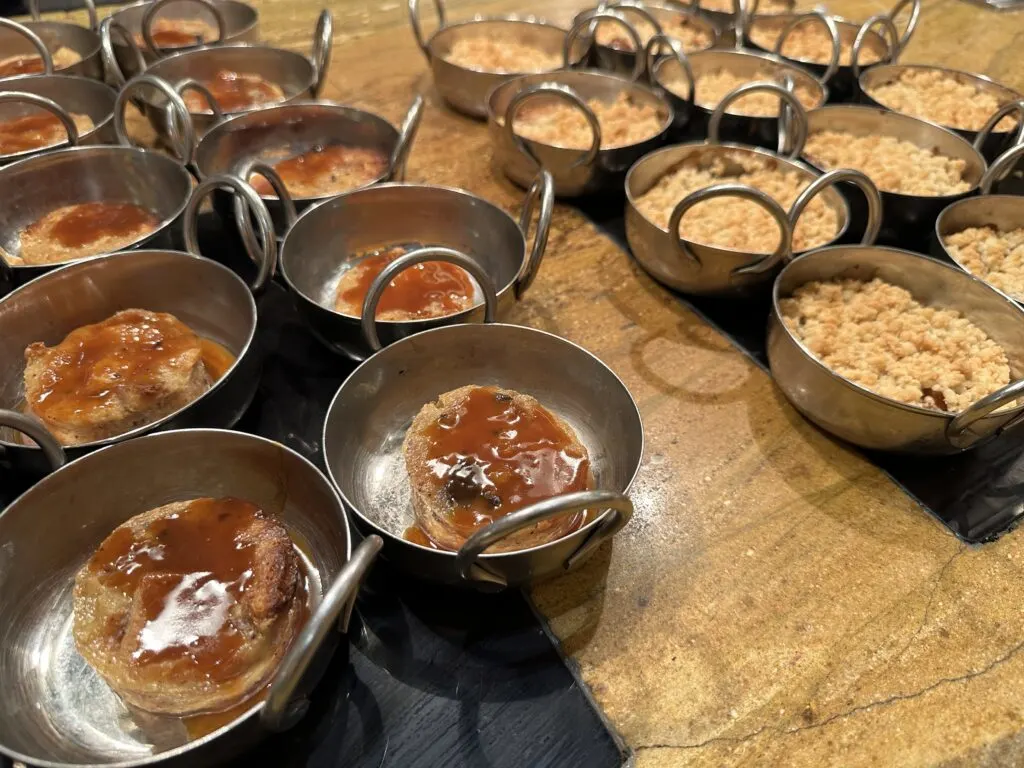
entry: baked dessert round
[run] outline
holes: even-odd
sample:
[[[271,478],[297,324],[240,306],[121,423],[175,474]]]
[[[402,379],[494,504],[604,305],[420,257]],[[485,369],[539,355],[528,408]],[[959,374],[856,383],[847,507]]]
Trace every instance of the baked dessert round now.
[[[217,27],[204,20],[198,19],[180,19],[158,18],[151,24],[151,36],[158,47],[162,49],[171,49],[203,44],[216,40],[218,36]],[[134,39],[137,46],[141,47],[146,45],[144,37],[141,32],[135,34]]]
[[[222,69],[217,71],[211,78],[196,78],[212,95],[222,111],[227,113],[241,111],[262,105],[283,101],[285,97],[281,87],[257,74]],[[187,90],[183,96],[184,101],[190,113],[208,113],[212,111],[205,95],[194,90]]]
[[[448,52],[444,56],[445,60],[463,68],[481,72],[489,72],[499,74],[523,74],[543,72],[555,70],[562,66],[562,54],[514,37],[480,33],[473,35],[464,35],[455,40]]]
[[[561,101],[537,99],[524,105],[515,118],[513,127],[516,135],[551,146],[583,150],[589,148],[593,140],[590,126],[582,112],[574,106]],[[623,91],[612,100],[606,101],[596,98],[587,100],[587,105],[596,117],[601,130],[601,150],[641,143],[658,135],[665,127],[666,115],[652,104],[639,102]],[[502,116],[498,122],[505,123]]]
[[[161,222],[150,210],[132,203],[90,202],[66,206],[53,210],[23,229],[20,234],[20,249],[17,257],[7,256],[9,262],[33,265],[54,264],[116,251],[140,240],[155,231]]]
[[[593,487],[588,452],[570,425],[528,395],[502,387],[469,385],[442,394],[419,410],[406,435],[402,449],[412,488],[412,500],[418,530],[437,548],[457,551],[473,533],[507,514],[548,498]],[[560,515],[514,533],[486,551],[507,552],[539,546],[557,540],[577,529],[583,521],[583,513]]]
[[[991,226],[969,227],[969,228],[944,236],[943,243],[949,255],[967,271],[1006,293],[1017,301],[1024,301],[1024,227],[1007,230],[999,230]]]
[[[241,703],[266,685],[308,614],[307,588],[299,557],[285,527],[250,502],[233,498],[200,498],[167,504],[133,517],[111,532],[76,576],[73,599],[73,635],[79,653],[127,704],[148,712],[179,717],[222,711]]]
[[[9,155],[48,147],[67,141],[67,131],[59,118],[45,110],[0,122],[0,155]],[[80,136],[89,132],[95,127],[92,119],[87,114],[69,113],[71,118],[77,129]]]
[[[45,72],[45,67],[42,57],[37,54],[19,54],[0,59],[0,77],[7,77],[30,74],[41,74]],[[65,69],[81,61],[82,57],[77,51],[65,46],[61,46],[51,52],[54,72]]]
[[[337,144],[325,146],[317,146],[305,152],[270,163],[293,198],[305,198],[332,196],[370,183],[384,176],[389,166],[389,158],[387,154],[375,148]],[[273,197],[277,194],[270,183],[260,174],[252,174],[249,182],[260,195]]]
[[[975,83],[958,77],[953,73],[936,69],[910,68],[902,71],[892,80],[869,87],[866,93],[875,101],[890,109],[951,128],[968,131],[980,131],[989,119],[1004,104],[992,91],[981,88]],[[994,130],[1004,132],[1012,131],[1016,123],[1013,117],[1007,116],[998,123]]]

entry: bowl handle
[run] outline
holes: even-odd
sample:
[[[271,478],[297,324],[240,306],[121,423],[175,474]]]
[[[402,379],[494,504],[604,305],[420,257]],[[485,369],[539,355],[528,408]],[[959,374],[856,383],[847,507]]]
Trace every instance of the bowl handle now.
[[[199,81],[191,78],[186,78],[177,82],[174,86],[175,91],[184,99],[184,94],[189,91],[195,91],[205,98],[213,115],[214,122],[211,128],[224,120],[226,116],[212,92],[203,84]],[[184,118],[174,119],[179,110],[170,100],[165,106],[165,120],[168,126],[169,138],[172,145],[181,147],[186,146],[178,126],[179,123],[184,124]],[[186,164],[193,162],[196,145],[193,150]],[[194,175],[199,178],[198,172],[193,169]],[[189,123],[192,117],[189,113]]]
[[[895,63],[900,55],[899,33],[889,15],[883,13],[870,17],[859,29],[854,41],[851,52],[851,64],[854,78],[858,83],[862,71],[859,63],[861,51],[868,34],[874,27],[880,25],[889,36],[882,35],[881,38],[888,43],[887,55],[879,63]]]
[[[654,35],[667,37],[659,21],[639,3],[635,2],[619,2],[601,8],[602,11],[609,11],[624,16],[628,21],[628,14],[631,13],[641,18],[654,28]],[[638,37],[634,42],[640,42],[639,46],[634,49],[634,66],[636,66],[636,61],[642,54],[646,54],[642,39]],[[688,9],[677,8],[671,10],[684,14],[693,15]],[[644,55],[643,64],[640,70],[641,76],[646,69],[647,57]],[[592,35],[596,30],[596,24],[592,24],[590,31]],[[634,76],[634,80],[638,80],[640,76]],[[638,32],[633,25],[633,31]]]
[[[763,273],[770,270],[781,261],[792,258],[792,226],[786,212],[776,200],[761,190],[742,184],[723,183],[704,188],[690,193],[678,203],[672,212],[668,226],[669,236],[673,238],[678,252],[688,261],[701,268],[702,263],[698,255],[691,250],[687,242],[679,234],[680,223],[686,212],[696,204],[719,197],[740,197],[760,205],[774,218],[779,227],[781,236],[779,244],[774,252],[766,256],[761,256],[748,263],[735,268],[731,271],[734,276]]]
[[[567,571],[587,557],[602,543],[623,528],[633,516],[633,504],[626,494],[611,491],[590,490],[560,495],[541,501],[505,515],[472,535],[456,553],[456,566],[461,577],[466,581],[490,583],[504,588],[508,584],[503,577],[489,570],[478,562],[481,555],[489,547],[516,532],[542,521],[564,514],[580,513],[587,509],[599,509],[606,510],[599,519],[600,523],[581,545],[566,560],[563,566]]]
[[[382,347],[376,327],[376,312],[379,301],[386,288],[397,274],[415,265],[432,261],[441,261],[455,265],[465,270],[475,279],[484,295],[485,316],[484,323],[491,323],[495,321],[497,309],[497,295],[493,280],[479,263],[472,257],[449,248],[437,247],[423,247],[411,251],[400,256],[385,266],[372,282],[364,299],[361,315],[361,327],[364,338],[369,348],[374,352],[379,351]]]
[[[0,103],[26,103],[47,111],[59,119],[67,133],[67,142],[47,147],[48,150],[64,146],[77,146],[80,138],[76,125],[68,113],[57,103],[51,99],[34,93],[15,91],[0,92]]]
[[[655,74],[662,45],[667,45],[671,52],[664,57],[673,56],[678,63],[687,81],[688,89],[687,101],[689,106],[689,111],[692,111],[695,97],[695,79],[692,67],[679,41],[664,34],[656,34],[649,39],[645,53],[645,68],[647,72],[648,80],[652,88],[665,89],[656,79]]]
[[[84,6],[88,14],[89,22],[89,30],[98,31],[99,26],[97,10],[93,0],[84,0]],[[36,21],[42,20],[40,11],[39,0],[29,0],[29,7],[32,19]]]
[[[0,16],[0,28],[9,28],[28,40],[42,59],[44,70],[43,74],[50,75],[54,74],[54,65],[52,55],[47,47],[40,37],[32,30],[24,25],[5,17]]]
[[[980,153],[984,145],[999,122],[1013,112],[1017,112],[1017,134],[1012,145],[1024,143],[1024,99],[1018,99],[1004,104],[997,109],[978,133],[973,143],[974,148]]]
[[[798,195],[789,212],[789,220],[794,232],[799,218],[812,199],[825,189],[843,181],[851,183],[858,187],[864,195],[868,206],[867,223],[860,245],[873,245],[878,237],[882,222],[882,203],[880,192],[868,176],[861,172],[853,169],[836,169],[819,176]],[[795,254],[790,253],[787,261],[791,260]]]
[[[324,9],[319,14],[314,32],[311,57],[312,65],[315,71],[312,89],[312,95],[314,99],[319,98],[326,81],[326,75],[331,59],[333,44],[333,16],[329,9]]]
[[[268,694],[260,713],[260,724],[269,731],[278,732],[291,728],[305,715],[309,704],[306,696],[316,681],[306,679],[314,664],[319,650],[335,627],[346,633],[358,590],[383,544],[381,537],[371,534],[357,547],[328,588],[321,602],[293,642],[274,674]]]
[[[532,284],[538,274],[545,252],[553,213],[554,197],[554,183],[551,174],[542,169],[528,191],[524,201],[519,223],[525,242],[529,241],[529,231],[535,205],[539,199],[540,210],[537,230],[535,234],[532,248],[515,281],[515,297],[520,300]]]
[[[114,108],[114,126],[119,143],[126,146],[135,146],[127,130],[126,113],[127,106],[133,94],[140,90],[142,86],[149,86],[160,90],[168,101],[167,108],[177,118],[169,123],[177,126],[171,130],[175,150],[179,156],[179,160],[185,165],[189,165],[192,161],[196,146],[196,134],[189,112],[181,96],[166,80],[153,75],[143,73],[134,77],[119,92]]]
[[[840,63],[841,46],[838,28],[833,18],[826,13],[819,11],[814,11],[794,17],[781,31],[775,42],[773,53],[780,58],[785,58],[781,51],[785,40],[794,29],[809,22],[817,21],[825,26],[826,31],[830,38],[832,46],[829,62],[821,79],[825,83],[829,82],[839,69]]]
[[[735,39],[733,48],[741,51],[745,49],[744,44],[748,30],[756,13],[758,5],[758,0],[753,0],[748,8],[746,0],[733,0],[733,26]],[[693,0],[691,7],[696,11],[700,8],[699,0]]]
[[[156,0],[150,3],[141,20],[141,33],[146,47],[155,57],[159,58],[166,55],[164,51],[155,41],[152,34],[152,26],[159,12],[168,4],[181,3],[193,3],[201,5],[215,18],[218,34],[216,39],[207,43],[198,40],[196,44],[213,44],[223,42],[228,28],[222,10],[209,0]]]
[[[277,259],[277,245],[273,223],[270,213],[260,197],[250,185],[234,174],[222,174],[209,177],[196,186],[185,208],[183,225],[185,249],[193,255],[202,256],[198,240],[198,220],[199,208],[208,196],[216,189],[226,188],[245,200],[250,210],[256,217],[260,231],[259,240],[250,230],[252,225],[249,216],[242,216],[236,219],[242,230],[242,238],[249,256],[258,266],[258,273],[249,286],[254,295],[261,293],[274,272]],[[262,247],[257,246],[262,240]]]
[[[782,155],[787,148],[783,145],[790,143],[789,137],[790,129],[793,129],[792,145],[788,155],[783,155],[791,159],[796,159],[802,153],[808,132],[807,114],[800,102],[792,91],[774,82],[763,81],[743,84],[724,96],[711,114],[708,125],[707,140],[714,145],[720,143],[720,126],[729,105],[734,101],[750,93],[765,92],[776,94],[785,104],[780,104],[780,122],[778,154]],[[786,119],[785,106],[789,107],[792,121]]]
[[[554,96],[574,106],[584,114],[592,133],[592,140],[590,148],[582,153],[570,168],[581,166],[588,166],[596,159],[601,143],[601,130],[597,118],[579,94],[568,85],[551,82],[537,84],[527,87],[513,95],[508,104],[505,115],[504,131],[507,138],[517,146],[521,152],[531,159],[539,168],[543,168],[543,164],[524,139],[513,130],[514,119],[525,102],[539,95]]]
[[[405,176],[406,164],[421,122],[425,106],[425,101],[422,95],[416,95],[401,125],[397,141],[389,161],[388,181],[403,181]]]
[[[586,28],[596,29],[596,21],[610,21],[619,24],[631,39],[633,44],[634,62],[630,79],[635,82],[642,76],[645,66],[644,45],[637,31],[623,14],[610,10],[603,9],[599,8],[580,14],[566,36],[563,45],[563,68],[567,70],[572,68],[572,51],[577,40]],[[660,24],[655,22],[656,29],[660,34],[661,30]],[[594,44],[592,35],[587,50]]]
[[[990,194],[993,186],[1004,178],[1013,168],[1024,154],[1024,144],[1016,144],[997,158],[984,173],[979,183],[980,191],[982,195]]]
[[[911,11],[907,26],[902,36],[898,40],[896,56],[900,55],[908,44],[915,30],[919,20],[921,11],[921,0],[899,0],[895,6],[889,11],[888,16],[895,26],[895,19],[907,4],[911,4]]]
[[[54,472],[68,462],[64,448],[54,435],[47,429],[43,422],[34,416],[7,409],[0,409],[0,427],[5,427],[19,432],[29,437],[39,446]]]
[[[137,73],[142,73],[148,68],[142,53],[131,34],[126,28],[111,17],[106,17],[100,25],[101,55],[105,71],[119,88],[124,86],[127,80],[118,62],[114,52],[111,31],[117,32],[136,61]]]
[[[430,39],[425,39],[420,24],[418,15],[419,0],[408,0],[408,10],[412,31],[418,45],[423,52],[429,63],[432,59],[429,45]],[[438,20],[438,27],[433,34],[435,35],[447,26],[445,7],[442,0],[434,0],[434,4]]]
[[[1011,383],[973,403],[951,420],[946,429],[946,438],[951,445],[961,450],[969,448],[982,441],[996,436],[1024,420],[1024,412],[979,435],[970,428],[976,423],[997,409],[1024,397],[1024,378]]]

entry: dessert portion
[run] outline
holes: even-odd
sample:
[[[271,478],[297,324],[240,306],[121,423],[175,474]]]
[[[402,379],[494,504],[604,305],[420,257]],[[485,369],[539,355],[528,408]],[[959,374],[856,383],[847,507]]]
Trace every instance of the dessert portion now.
[[[227,113],[242,111],[263,105],[282,101],[286,98],[281,87],[257,74],[237,72],[230,70],[219,70],[212,78],[198,79],[211,93],[221,110]],[[188,90],[182,96],[190,113],[212,112],[206,96],[194,90]]]
[[[422,407],[409,428],[402,448],[411,484],[416,527],[407,537],[416,540],[418,533],[439,549],[456,551],[473,533],[505,515],[550,497],[592,488],[589,454],[569,425],[529,395],[500,387],[471,385],[447,392]],[[557,540],[577,529],[583,521],[583,513],[560,515],[514,533],[492,547],[487,552],[507,552],[538,546]]]
[[[667,18],[659,18],[658,22],[664,34],[678,41],[687,53],[709,48],[712,43],[712,37],[706,29],[693,23],[685,16]],[[598,44],[618,50],[633,52],[634,48],[633,40],[620,24],[608,21],[598,22],[595,37]],[[619,9],[628,15],[629,22],[638,34],[644,47],[657,31],[651,23],[643,18]]]
[[[473,35],[467,35],[456,40],[444,57],[446,61],[464,68],[478,71],[502,74],[519,74],[536,73],[556,70],[562,66],[562,51],[551,51],[539,46],[516,38],[481,33]]]
[[[868,282],[852,279],[810,282],[799,287],[790,298],[780,299],[779,306],[785,326],[811,353],[834,372],[885,397],[914,406],[955,413],[1010,382],[1010,369],[1006,351],[958,311],[922,305],[905,289],[876,278]]]
[[[309,198],[335,195],[370,183],[380,178],[387,172],[389,165],[389,156],[378,149],[338,144],[326,146],[316,146],[305,152],[271,163],[293,198]],[[250,176],[250,183],[260,195],[274,197],[276,193],[268,181],[258,173]]]
[[[54,264],[118,250],[134,243],[155,231],[160,226],[160,219],[149,210],[131,203],[91,202],[66,206],[53,210],[20,231],[20,250],[17,258],[8,257],[9,262],[31,265]]]
[[[524,138],[552,146],[585,150],[591,146],[593,135],[588,122],[580,110],[561,100],[539,98],[525,104],[516,116],[513,127],[516,134]],[[652,104],[640,103],[624,92],[620,92],[613,101],[607,102],[600,99],[589,99],[586,103],[596,117],[601,130],[601,149],[620,147],[642,142],[657,136],[665,128],[666,116]]]
[[[0,58],[0,78],[30,74],[41,74],[46,71],[42,57],[37,54],[19,54],[11,56]],[[51,52],[55,72],[71,66],[81,61],[82,57],[78,52],[65,46],[61,46]]]
[[[803,154],[812,163],[821,169],[853,168],[869,176],[879,190],[898,194],[920,196],[945,196],[961,194],[970,190],[973,185],[964,179],[966,161],[945,156],[934,149],[926,149],[910,142],[886,135],[857,135],[844,131],[824,130],[811,133],[806,142]]]
[[[0,155],[8,155],[48,147],[67,141],[67,131],[60,119],[48,111],[38,110],[32,114],[0,121]],[[71,112],[70,116],[76,127],[80,136],[89,132],[95,127],[93,121],[88,115]]]
[[[891,81],[871,87],[867,92],[870,97],[889,109],[956,129],[971,131],[981,131],[988,119],[1004,104],[992,92],[978,87],[975,83],[961,80],[954,75],[940,70],[922,69],[905,69]],[[1016,124],[1013,116],[1006,116],[998,124],[995,130],[1005,132],[1012,131]]]
[[[825,26],[819,22],[805,22],[789,33],[781,49],[781,55],[789,59],[824,65],[830,64],[832,53],[832,39]],[[788,22],[768,20],[752,24],[749,34],[751,41],[765,50],[773,51],[777,40]],[[879,62],[889,53],[887,43],[875,33],[866,37],[859,54],[859,65],[864,66]],[[838,64],[851,67],[853,46],[858,29],[839,24],[840,54]]]
[[[244,701],[266,685],[308,615],[308,589],[298,553],[287,531],[277,520],[248,501],[228,497],[181,500],[136,515],[112,531],[76,576],[73,599],[73,635],[79,653],[127,704],[152,713],[180,717],[226,710]]]
[[[134,309],[122,310],[100,322],[78,327],[52,348],[39,341],[26,347],[24,376],[25,410],[40,419],[63,445],[75,445],[111,438],[174,413],[204,394],[233,365],[234,357],[219,344],[199,337],[194,331],[171,314]]]
[[[151,24],[151,36],[158,47],[164,49],[178,48],[199,45],[216,40],[218,36],[218,30],[216,25],[200,19],[182,19],[158,18]],[[137,46],[141,47],[145,46],[145,40],[141,32],[134,35],[134,39]]]
[[[376,319],[388,321],[407,321],[446,316],[469,309],[477,303],[475,283],[466,271],[450,263],[436,261],[418,264],[402,271],[387,285],[377,306]],[[343,314],[359,318],[362,313],[363,303],[373,281],[387,265],[399,257],[421,246],[417,245],[398,245],[361,255],[352,261],[352,266],[342,273],[336,291],[334,309]]]
[[[807,176],[781,166],[773,159],[741,152],[723,152],[686,158],[661,176],[652,187],[635,201],[636,207],[645,218],[667,231],[672,211],[688,194],[720,183],[739,183],[759,189],[773,198],[787,211],[810,182]],[[699,203],[684,214],[680,224],[680,234],[687,241],[752,253],[771,253],[777,248],[780,236],[779,226],[768,212],[758,204],[736,197],[719,197]],[[839,215],[819,195],[813,198],[804,210],[796,225],[793,240],[793,251],[801,252],[827,244],[837,237],[840,226]]]
[[[760,69],[746,77],[722,68],[704,74],[697,78],[695,103],[707,110],[714,110],[724,97],[742,85],[755,82],[772,82],[781,85],[783,71]],[[735,100],[726,109],[727,114],[757,117],[776,117],[780,111],[780,97],[766,92],[755,92]],[[821,92],[813,89],[804,82],[799,82],[795,87],[794,94],[803,107],[808,110],[821,106],[824,100]],[[664,86],[681,98],[687,98],[689,85],[677,66],[671,68],[671,75],[663,80]]]
[[[944,238],[944,244],[947,251],[963,268],[1019,301],[1024,301],[1024,228],[1002,231],[990,226],[968,228]]]

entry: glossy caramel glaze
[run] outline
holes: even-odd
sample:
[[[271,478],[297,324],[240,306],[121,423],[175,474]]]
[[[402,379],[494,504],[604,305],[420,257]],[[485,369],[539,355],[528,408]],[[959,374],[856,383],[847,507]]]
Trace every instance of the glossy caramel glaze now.
[[[157,46],[161,48],[176,48],[192,46],[215,40],[217,36],[217,27],[199,19],[176,19],[160,18],[153,22],[151,28],[151,35]],[[136,44],[141,47],[146,44],[141,32],[134,36]]]
[[[32,114],[0,122],[0,155],[7,155],[42,148],[67,141],[67,131],[58,117],[46,111],[40,111]],[[80,136],[92,130],[94,123],[88,115],[72,113],[71,117],[77,128]]]
[[[383,152],[372,148],[341,145],[318,146],[304,153],[273,163],[273,168],[277,171],[290,195],[298,198],[319,197],[337,194],[362,186],[382,177],[388,170],[389,157]],[[276,192],[264,177],[254,174],[249,181],[259,194],[265,196],[276,196]]]
[[[256,74],[236,72],[229,70],[220,70],[211,78],[207,78],[200,81],[212,94],[218,105],[225,112],[235,112],[283,100],[284,94],[280,87]],[[191,90],[185,93],[183,97],[190,113],[210,112],[210,106],[204,95]]]
[[[150,211],[136,204],[117,202],[88,202],[57,208],[21,230],[19,257],[27,264],[50,264],[115,251],[139,240],[156,230],[160,223],[159,218]]]
[[[0,77],[6,77],[29,74],[40,74],[44,72],[44,64],[42,59],[39,55],[29,54],[24,55],[14,56],[0,60]]]

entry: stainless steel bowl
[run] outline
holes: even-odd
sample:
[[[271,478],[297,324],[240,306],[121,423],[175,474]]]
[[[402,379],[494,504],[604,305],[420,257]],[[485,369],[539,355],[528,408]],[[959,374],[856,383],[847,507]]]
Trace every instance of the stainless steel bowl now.
[[[521,187],[529,187],[540,167],[552,174],[556,196],[571,197],[618,188],[630,166],[638,159],[665,142],[674,120],[674,111],[665,99],[650,88],[621,77],[598,70],[584,69],[518,77],[496,88],[490,95],[488,105],[488,122],[496,163],[509,178]],[[592,132],[592,143],[588,150],[568,149],[521,138],[511,129],[515,116],[526,101],[538,99],[561,99],[580,110],[586,117]],[[655,107],[663,117],[660,131],[649,139],[633,144],[601,149],[600,125],[586,103],[590,98],[613,102],[624,91],[636,102]]]
[[[775,381],[797,410],[821,428],[853,444],[869,449],[918,454],[949,454],[972,448],[1017,424],[1024,415],[1024,405],[1005,408],[1024,394],[1024,311],[1000,293],[962,271],[926,256],[889,248],[857,246],[837,246],[808,253],[785,267],[776,279],[768,333],[767,356]],[[845,279],[871,280],[876,277],[906,289],[921,303],[959,311],[1007,351],[1014,382],[955,414],[904,404],[880,395],[833,372],[798,342],[781,320],[779,299],[790,296],[797,287],[811,281]]]
[[[67,129],[70,122],[69,140],[74,144],[105,144],[117,141],[112,118],[117,93],[101,82],[85,78],[60,75],[40,75],[20,78],[13,85],[17,90],[0,91],[0,123],[36,113],[41,109],[56,115],[64,124]],[[67,141],[55,145],[0,156],[0,166],[69,145]],[[84,133],[79,133],[70,117],[73,112],[90,116],[94,128]]]
[[[20,257],[20,231],[59,207],[90,202],[118,202],[135,203],[153,212],[161,222],[153,232],[126,246],[123,251],[143,248],[176,248],[181,244],[180,225],[181,217],[192,190],[192,178],[183,166],[161,153],[119,146],[91,146],[60,149],[13,163],[0,169],[0,279],[15,287],[59,265],[31,265],[9,262],[5,255]]]
[[[484,18],[480,17],[448,25],[443,0],[434,0],[439,26],[428,38],[424,36],[419,19],[419,0],[408,0],[409,17],[413,33],[430,66],[435,87],[447,103],[458,111],[472,117],[484,118],[487,114],[488,95],[496,86],[521,73],[488,71],[472,69],[453,63],[447,59],[452,47],[458,40],[480,36],[494,36],[531,45],[552,54],[561,54],[566,35],[565,30],[536,17],[512,15]]]
[[[762,11],[759,3],[755,0],[747,8],[748,3],[743,0],[734,0],[732,10],[727,12],[703,7],[699,0],[691,0],[689,7],[715,26],[719,34],[719,46],[725,48],[741,48],[744,37],[743,31],[749,24],[750,19],[762,16],[771,16],[779,14]],[[785,12],[792,12],[795,5],[795,0],[789,0],[784,4],[788,7]]]
[[[240,418],[255,394],[261,362],[253,345],[257,319],[256,306],[248,287],[228,269],[210,260],[175,251],[143,250],[98,257],[69,265],[39,277],[0,300],[0,349],[8,364],[0,381],[0,408],[21,411],[24,406],[23,361],[25,349],[34,342],[56,345],[76,328],[101,321],[123,309],[134,308],[171,313],[201,336],[219,343],[235,356],[235,362],[210,390],[173,414],[115,437],[67,448],[68,454],[77,457],[104,445],[125,441],[147,432],[192,426],[230,427]],[[38,478],[47,468],[39,447],[23,444],[14,435],[0,433],[0,448],[16,469]]]
[[[0,17],[0,59],[21,54],[39,54],[44,60],[44,74],[58,74],[103,79],[103,65],[100,52],[100,36],[95,30],[69,23],[52,21],[32,21],[21,23]],[[62,47],[70,48],[80,56],[82,60],[55,70],[51,54]],[[95,17],[95,9],[90,2],[91,16]]]
[[[301,216],[286,237],[281,254],[281,272],[313,334],[334,351],[361,360],[384,344],[439,326],[479,320],[485,315],[482,303],[466,311],[430,320],[372,322],[376,301],[371,299],[376,289],[382,290],[397,272],[416,262],[412,253],[399,258],[374,282],[364,303],[363,318],[345,315],[333,310],[338,280],[359,254],[402,243],[427,245],[434,254],[429,260],[451,260],[472,272],[483,294],[495,293],[496,310],[503,310],[524,295],[539,270],[544,255],[553,207],[553,186],[549,175],[544,174],[527,194],[519,224],[498,207],[463,190],[416,184],[383,184],[347,193],[318,205]],[[539,204],[539,224],[532,246],[528,251],[527,236],[533,210]],[[446,249],[449,254],[436,254],[437,248]],[[463,255],[452,259],[451,250]]]
[[[421,579],[483,588],[524,584],[573,568],[628,522],[632,509],[627,494],[638,469],[643,450],[643,431],[639,413],[627,389],[609,368],[584,349],[546,332],[519,326],[471,324],[439,328],[406,338],[378,352],[356,369],[342,385],[328,409],[323,436],[324,457],[329,476],[362,529],[381,535],[385,541],[384,557]],[[468,384],[495,384],[532,395],[568,423],[588,450],[597,491],[563,496],[511,514],[474,535],[458,553],[435,550],[406,541],[402,534],[413,521],[409,486],[401,445],[412,420],[422,406],[440,394]],[[607,510],[578,531],[547,545],[503,554],[479,553],[511,532],[559,512],[582,508]]]
[[[354,551],[341,499],[313,464],[280,444],[249,434],[206,429],[166,432],[111,446],[59,468],[13,503],[0,516],[0,535],[5,543],[4,599],[0,612],[0,683],[5,693],[0,702],[0,752],[21,763],[56,768],[88,765],[132,768],[160,763],[197,767],[222,763],[270,731],[288,729],[305,713],[307,697],[319,681],[344,630],[360,583],[382,543],[378,537],[369,537]],[[73,577],[112,530],[133,516],[176,500],[226,496],[247,499],[278,518],[296,542],[306,562],[314,611],[275,671],[267,697],[209,735],[192,740],[183,721],[130,710],[77,652],[71,631]]]

